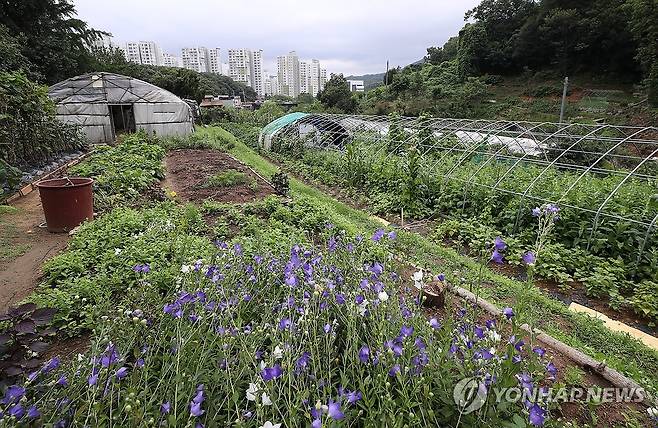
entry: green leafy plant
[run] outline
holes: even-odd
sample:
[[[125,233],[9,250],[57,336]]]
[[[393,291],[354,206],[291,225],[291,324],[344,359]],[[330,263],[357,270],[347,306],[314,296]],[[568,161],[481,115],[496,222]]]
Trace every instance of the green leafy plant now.
[[[290,186],[289,179],[287,174],[281,171],[278,171],[272,176],[271,181],[277,193],[282,196],[287,196],[290,190]]]
[[[144,131],[126,137],[118,146],[100,146],[96,148],[94,153],[84,161],[69,169],[69,174],[94,178],[94,188],[96,192],[95,204],[97,209],[103,211],[121,205],[133,204],[141,199],[144,191],[164,177],[164,167],[162,163],[165,152],[155,137],[149,137]]]
[[[254,181],[246,174],[236,170],[231,169],[215,174],[208,178],[207,182],[202,187],[229,187]]]

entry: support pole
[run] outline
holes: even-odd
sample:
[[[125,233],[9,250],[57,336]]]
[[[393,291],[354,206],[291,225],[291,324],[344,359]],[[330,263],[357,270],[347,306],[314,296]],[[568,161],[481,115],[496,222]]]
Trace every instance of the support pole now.
[[[563,92],[561,106],[559,123],[563,123],[566,106],[566,100],[568,88],[569,81],[568,77],[565,77],[564,82]]]

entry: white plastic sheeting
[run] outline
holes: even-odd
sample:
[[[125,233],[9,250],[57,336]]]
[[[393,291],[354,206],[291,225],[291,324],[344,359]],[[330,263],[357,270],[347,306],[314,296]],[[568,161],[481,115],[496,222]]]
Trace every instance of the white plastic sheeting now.
[[[66,123],[79,125],[90,143],[103,143],[112,142],[116,136],[109,105],[131,106],[136,130],[142,130],[162,136],[183,136],[193,133],[193,116],[188,104],[170,92],[149,83],[129,77],[110,73],[99,72],[76,76],[49,87],[49,95],[57,105],[57,118]]]

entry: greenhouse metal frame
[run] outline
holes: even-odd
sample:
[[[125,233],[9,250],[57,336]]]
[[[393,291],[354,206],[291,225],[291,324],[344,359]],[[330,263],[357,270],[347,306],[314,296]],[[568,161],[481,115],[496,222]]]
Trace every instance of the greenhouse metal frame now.
[[[466,186],[484,186],[495,192],[509,193],[520,196],[519,217],[524,200],[532,200],[539,205],[551,203],[593,214],[594,218],[589,236],[588,245],[602,218],[606,217],[631,222],[646,230],[642,245],[638,250],[638,261],[647,241],[655,236],[658,214],[649,221],[618,213],[606,211],[606,206],[628,180],[643,180],[655,187],[658,199],[658,128],[625,126],[606,124],[590,124],[442,118],[324,114],[298,114],[290,120],[279,119],[280,126],[265,127],[260,140],[265,149],[269,149],[279,140],[293,140],[312,148],[343,151],[354,140],[373,144],[379,152],[388,150],[390,156],[404,148],[415,147],[423,157],[432,154],[435,168],[446,156],[457,155],[459,159],[450,170],[442,175],[443,180],[459,180]],[[564,199],[589,173],[604,176],[619,175],[621,180],[599,205],[591,207],[565,204]],[[533,194],[532,190],[543,175],[552,168],[575,171],[577,178],[560,197],[548,199]],[[539,173],[529,181],[524,192],[515,192],[501,187],[501,183],[518,167],[530,164],[540,167]],[[476,182],[478,174],[492,162],[507,162],[510,166],[493,186]],[[466,179],[455,176],[455,171],[474,156],[484,159],[473,174]],[[389,135],[394,127],[402,137],[394,150],[382,143],[390,141]],[[591,159],[587,162],[573,161],[574,157]]]
[[[58,83],[49,88],[49,95],[56,105],[56,117],[63,122],[79,126],[85,134],[88,141],[92,143],[112,143],[120,131],[129,132],[143,130],[150,134],[154,133],[161,136],[183,136],[191,134],[194,129],[193,115],[190,107],[186,102],[167,90],[135,78],[107,72],[98,72],[77,76]]]

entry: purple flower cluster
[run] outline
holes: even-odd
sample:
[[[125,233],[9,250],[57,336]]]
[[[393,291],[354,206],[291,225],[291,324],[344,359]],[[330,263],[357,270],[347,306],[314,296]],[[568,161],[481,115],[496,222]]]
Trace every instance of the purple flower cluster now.
[[[202,408],[202,404],[204,400],[204,385],[200,383],[197,387],[195,395],[189,405],[190,411],[190,415],[194,417],[198,417],[202,416],[205,412]]]
[[[138,264],[133,267],[133,271],[137,272],[138,273],[149,273],[151,269],[149,264]]]
[[[490,260],[498,264],[502,264],[504,260],[504,252],[507,248],[507,245],[500,236],[495,238],[494,245],[494,250],[491,256]]]

